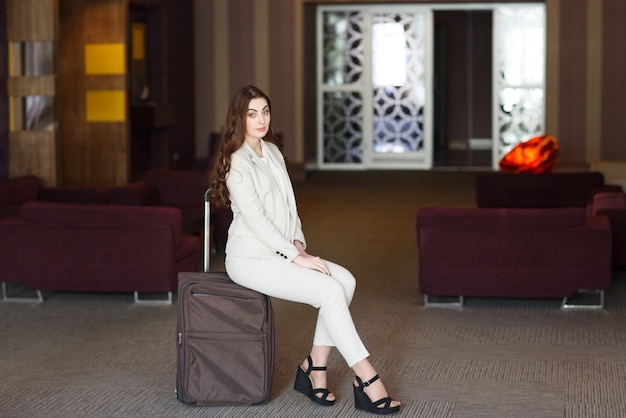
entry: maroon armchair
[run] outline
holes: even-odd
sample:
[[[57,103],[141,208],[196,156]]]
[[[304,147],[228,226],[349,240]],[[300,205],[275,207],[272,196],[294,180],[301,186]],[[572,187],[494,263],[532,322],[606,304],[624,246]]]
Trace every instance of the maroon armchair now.
[[[563,307],[569,307],[568,299],[576,295],[579,290],[592,290],[598,293],[601,300],[597,306],[603,306],[603,291],[609,288],[611,281],[611,231],[607,216],[588,216],[584,208],[549,208],[545,209],[493,208],[424,208],[419,210],[416,218],[419,265],[419,278],[420,290],[428,305],[430,296],[459,296],[461,305],[464,297],[563,298]]]
[[[608,217],[611,226],[612,236],[612,262],[614,266],[626,267],[626,194],[622,192],[615,192],[611,193],[599,193],[594,196],[593,205],[593,214],[604,215]]]
[[[31,175],[26,175],[0,181],[0,219],[16,214],[20,206],[28,201],[37,199],[41,185],[41,181],[37,176]]]
[[[180,211],[176,208],[158,207],[137,207],[110,205],[90,205],[32,201],[24,204],[17,215],[3,219],[0,223],[0,236],[3,242],[0,252],[0,276],[2,281],[26,283],[32,290],[43,291],[113,292],[135,292],[136,299],[139,293],[168,293],[171,302],[171,293],[177,289],[177,273],[181,271],[197,271],[199,266],[199,238],[182,234]]]

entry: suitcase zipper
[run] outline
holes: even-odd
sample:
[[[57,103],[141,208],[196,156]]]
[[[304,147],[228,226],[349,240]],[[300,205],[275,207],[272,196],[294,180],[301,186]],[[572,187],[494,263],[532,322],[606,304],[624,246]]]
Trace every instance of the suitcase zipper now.
[[[196,297],[224,297],[249,301],[255,300],[253,298],[241,297],[242,296],[232,295],[217,294],[207,293],[192,293],[191,296]]]

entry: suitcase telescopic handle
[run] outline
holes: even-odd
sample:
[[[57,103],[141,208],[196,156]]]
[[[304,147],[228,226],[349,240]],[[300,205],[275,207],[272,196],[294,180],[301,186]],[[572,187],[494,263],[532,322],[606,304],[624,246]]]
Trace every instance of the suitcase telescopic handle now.
[[[210,243],[210,199],[211,187],[205,191],[204,196],[204,271],[209,273],[209,263],[211,254]]]

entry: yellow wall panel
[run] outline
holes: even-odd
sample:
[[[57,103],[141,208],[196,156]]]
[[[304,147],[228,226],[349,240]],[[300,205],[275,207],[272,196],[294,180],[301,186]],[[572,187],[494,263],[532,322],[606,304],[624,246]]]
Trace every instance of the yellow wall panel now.
[[[96,74],[125,74],[125,45],[122,43],[105,43],[101,44],[85,44],[85,73],[93,75]]]
[[[123,90],[88,90],[86,93],[86,116],[87,122],[122,122],[126,121],[126,92]]]
[[[132,23],[132,52],[133,60],[145,60],[145,24],[141,23]]]

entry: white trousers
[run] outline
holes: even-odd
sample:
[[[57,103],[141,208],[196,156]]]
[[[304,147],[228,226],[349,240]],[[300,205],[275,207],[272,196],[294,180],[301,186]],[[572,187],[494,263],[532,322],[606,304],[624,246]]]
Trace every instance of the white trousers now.
[[[328,276],[318,271],[301,267],[294,263],[277,260],[227,256],[225,262],[226,271],[234,282],[272,297],[307,304],[319,309],[313,345],[335,346],[350,367],[369,356],[369,355],[356,330],[349,308],[356,286],[355,278],[348,270],[337,264],[325,260],[330,273]]]

